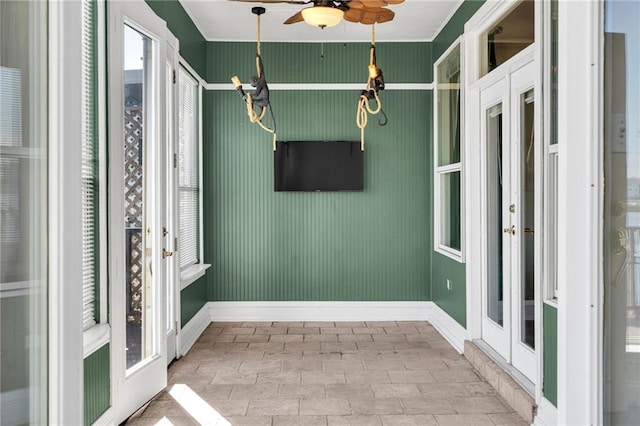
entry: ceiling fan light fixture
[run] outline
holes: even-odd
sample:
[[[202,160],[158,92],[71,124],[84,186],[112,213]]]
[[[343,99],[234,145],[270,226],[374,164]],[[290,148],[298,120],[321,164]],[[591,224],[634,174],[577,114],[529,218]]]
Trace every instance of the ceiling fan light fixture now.
[[[315,6],[313,7],[309,7],[302,10],[302,16],[305,22],[310,25],[322,28],[335,26],[341,22],[345,13],[340,9],[328,6]]]

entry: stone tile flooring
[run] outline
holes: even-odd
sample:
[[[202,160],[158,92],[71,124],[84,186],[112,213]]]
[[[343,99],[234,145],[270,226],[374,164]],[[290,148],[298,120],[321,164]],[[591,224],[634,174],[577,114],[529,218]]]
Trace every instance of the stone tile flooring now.
[[[169,366],[169,387],[127,421],[127,425],[195,425],[199,424],[251,426],[322,425],[526,425],[524,421],[498,397],[496,391],[476,374],[469,363],[427,322],[298,322],[246,323],[211,323],[187,355]]]

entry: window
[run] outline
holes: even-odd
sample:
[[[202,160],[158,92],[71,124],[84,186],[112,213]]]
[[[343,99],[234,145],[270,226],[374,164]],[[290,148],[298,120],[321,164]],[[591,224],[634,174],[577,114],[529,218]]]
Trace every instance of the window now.
[[[49,142],[49,102],[47,81],[49,77],[48,57],[49,51],[48,34],[49,2],[0,1],[0,424],[47,424],[52,420],[48,417],[49,391],[49,361],[55,357],[49,355],[49,295],[54,289],[49,273],[49,240],[51,232],[48,226],[51,204],[48,195],[49,148],[56,149]]]
[[[460,261],[462,260],[462,237],[461,180],[462,172],[460,144],[461,140],[460,103],[461,96],[460,83],[460,45],[456,44],[435,64],[435,150],[434,154],[435,162],[434,191],[435,219],[434,223],[435,245],[436,251]]]
[[[178,181],[179,215],[179,258],[180,268],[183,269],[201,262],[200,237],[200,187],[199,154],[199,83],[184,68],[180,67],[178,73],[178,84],[179,98],[178,102],[179,116],[178,130],[179,144],[179,177]]]
[[[558,0],[552,0],[544,5],[546,41],[544,51],[545,70],[544,75],[544,84],[548,89],[544,90],[546,107],[544,112],[545,120],[550,125],[545,127],[545,159],[544,163],[545,173],[545,204],[544,221],[546,225],[546,246],[544,262],[546,266],[546,281],[544,298],[548,300],[557,299],[558,287],[557,273],[558,245],[558,175],[559,171],[558,166],[558,86]]]
[[[492,71],[526,48],[534,42],[534,1],[530,0],[523,0],[497,24],[489,29],[485,36],[486,43],[485,74]]]
[[[82,249],[83,287],[83,329],[87,330],[99,321],[98,288],[99,284],[98,269],[99,249],[98,233],[98,167],[97,107],[96,26],[96,2],[92,0],[83,0],[82,5],[82,81],[82,115],[81,120],[82,130],[81,169],[82,203]]]

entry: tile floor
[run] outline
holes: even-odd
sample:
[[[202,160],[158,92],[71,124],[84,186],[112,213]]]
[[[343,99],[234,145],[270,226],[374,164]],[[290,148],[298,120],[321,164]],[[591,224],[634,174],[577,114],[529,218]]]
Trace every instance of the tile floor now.
[[[127,421],[127,425],[192,425],[196,424],[266,426],[305,425],[526,425],[524,421],[498,397],[496,391],[476,374],[469,363],[427,322],[296,322],[246,323],[211,323],[187,355],[169,366],[169,387]]]

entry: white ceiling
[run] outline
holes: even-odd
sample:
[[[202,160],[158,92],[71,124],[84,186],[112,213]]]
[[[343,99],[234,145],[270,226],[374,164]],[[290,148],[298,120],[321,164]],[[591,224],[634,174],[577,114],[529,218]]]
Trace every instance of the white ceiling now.
[[[338,42],[371,41],[371,26],[343,21],[337,26],[322,30],[308,25],[303,22],[289,25],[282,24],[286,19],[306,6],[282,3],[272,4],[248,3],[224,0],[179,0],[207,41],[256,41],[256,16],[251,13],[251,8],[255,6],[265,6],[266,12],[261,18],[261,40],[266,41],[297,42]],[[376,41],[430,41],[434,38],[457,9],[463,0],[407,0],[401,4],[388,6],[396,13],[394,21],[376,25]]]

